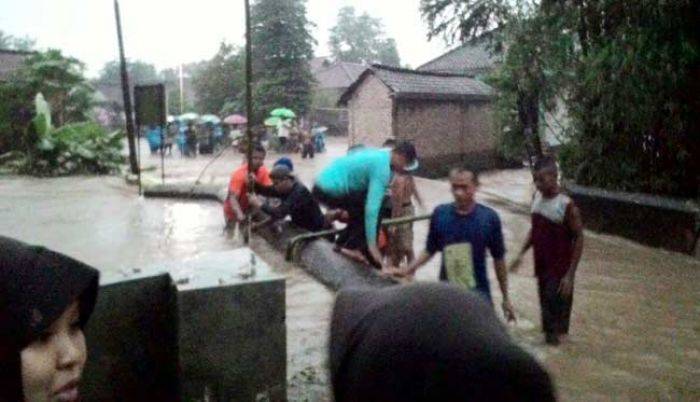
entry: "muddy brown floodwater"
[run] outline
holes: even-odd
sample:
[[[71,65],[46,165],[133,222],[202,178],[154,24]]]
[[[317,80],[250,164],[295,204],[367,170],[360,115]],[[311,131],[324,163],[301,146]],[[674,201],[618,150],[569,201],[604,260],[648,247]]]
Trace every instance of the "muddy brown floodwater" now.
[[[545,346],[541,339],[536,287],[530,254],[518,275],[510,275],[510,292],[519,322],[508,327],[515,340],[541,360],[554,377],[562,401],[700,401],[700,262],[689,257],[643,246],[619,238],[586,232],[584,254],[577,275],[570,342],[556,348]],[[142,198],[119,177],[79,177],[48,179],[0,176],[0,234],[47,246],[83,260],[105,271],[116,271],[230,249],[240,244],[223,236],[221,207],[216,203]],[[287,263],[263,241],[255,238],[250,245],[268,264],[287,276],[288,375],[290,400],[329,401],[326,350],[333,294],[296,267]],[[525,206],[531,193],[527,172],[516,170],[484,174],[478,200],[496,209],[502,220],[507,247],[512,253],[518,250],[530,224]],[[190,160],[173,157],[166,162],[166,179],[170,182],[193,182],[207,162],[205,158]],[[330,139],[328,152],[311,161],[294,157],[295,169],[304,182],[309,183],[315,172],[332,157],[345,153],[343,141]],[[451,198],[445,181],[417,179],[418,186],[426,201],[426,211]],[[240,155],[227,155],[212,165],[201,182],[225,184],[229,173],[240,161]],[[417,274],[418,281],[436,281],[439,261],[438,256]],[[415,249],[422,249],[427,229],[425,222],[415,224]],[[489,266],[492,291],[496,306],[500,306],[500,295],[493,271]],[[161,173],[155,170],[145,180],[158,181]],[[145,165],[156,165],[158,159],[145,157]]]

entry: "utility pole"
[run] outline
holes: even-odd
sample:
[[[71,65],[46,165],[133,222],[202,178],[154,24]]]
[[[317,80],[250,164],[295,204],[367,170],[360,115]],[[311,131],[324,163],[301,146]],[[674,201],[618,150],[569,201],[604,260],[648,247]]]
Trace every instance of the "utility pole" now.
[[[252,61],[251,38],[250,7],[249,0],[245,0],[246,40],[246,61],[245,70],[246,94],[246,114],[247,122],[246,127],[247,149],[247,159],[248,167],[251,167],[253,148],[253,136],[251,126],[253,117],[252,102]],[[245,244],[248,244],[251,233],[252,222],[249,215],[247,229],[247,235],[244,236]],[[249,195],[254,193],[254,181],[247,188]],[[257,172],[251,172],[249,168],[249,173],[257,174]]]
[[[180,108],[179,109],[181,114],[185,113],[184,110],[184,102],[183,81],[183,69],[182,62],[179,66],[179,104]]]
[[[129,155],[130,169],[133,174],[139,174],[139,168],[136,155],[136,148],[134,134],[134,128],[132,107],[129,86],[122,34],[119,5],[118,0],[114,0],[114,4],[118,38],[120,59],[121,78],[123,98],[126,121],[126,128],[129,150]]]
[[[253,118],[252,103],[252,65],[251,34],[250,11],[250,7],[249,0],[245,0],[246,37],[246,59],[245,72],[246,76],[245,80],[246,84],[246,117],[248,121],[246,125],[246,135],[248,140],[247,155],[249,166],[252,158],[253,140],[251,124]]]

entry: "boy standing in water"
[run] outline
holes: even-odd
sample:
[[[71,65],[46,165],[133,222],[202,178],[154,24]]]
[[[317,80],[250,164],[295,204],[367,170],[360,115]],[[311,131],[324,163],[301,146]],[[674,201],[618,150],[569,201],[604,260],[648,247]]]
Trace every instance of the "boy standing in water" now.
[[[422,208],[423,203],[418,192],[412,175],[408,172],[395,172],[390,185],[391,218],[411,217],[415,215],[415,210],[412,200],[413,196]],[[389,226],[389,245],[391,261],[392,266],[399,266],[405,258],[407,263],[411,263],[415,258],[413,247],[413,223],[406,223],[404,224]]]
[[[555,160],[546,156],[535,164],[534,179],[537,190],[534,196],[531,212],[532,226],[520,253],[509,269],[514,273],[519,267],[524,253],[532,246],[534,250],[535,275],[538,281],[538,289],[541,312],[542,325],[546,343],[556,345],[568,335],[573,296],[575,274],[583,249],[583,226],[578,208],[568,196],[561,194],[558,182],[558,169]]]

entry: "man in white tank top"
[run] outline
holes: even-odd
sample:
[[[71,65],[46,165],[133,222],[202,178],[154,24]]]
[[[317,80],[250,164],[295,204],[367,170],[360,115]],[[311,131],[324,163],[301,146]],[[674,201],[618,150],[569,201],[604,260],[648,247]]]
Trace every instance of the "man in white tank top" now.
[[[583,227],[578,209],[568,196],[560,193],[558,181],[558,171],[555,161],[550,158],[543,158],[535,166],[534,178],[537,189],[533,201],[531,211],[532,227],[519,255],[511,265],[511,272],[517,271],[523,255],[532,245],[534,249],[535,275],[538,279],[538,287],[543,331],[547,343],[555,345],[568,334],[570,317],[573,298],[574,279],[583,248]]]

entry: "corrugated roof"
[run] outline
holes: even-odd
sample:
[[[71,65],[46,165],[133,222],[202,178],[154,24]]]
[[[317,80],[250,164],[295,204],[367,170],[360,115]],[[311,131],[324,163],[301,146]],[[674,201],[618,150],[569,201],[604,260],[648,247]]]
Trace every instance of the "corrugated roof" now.
[[[500,61],[500,57],[493,55],[484,42],[480,44],[465,44],[450,51],[418,67],[418,70],[423,71],[454,73],[472,75],[482,74],[494,68]]]
[[[493,89],[488,85],[471,77],[464,75],[428,72],[378,65],[374,65],[366,71],[343,93],[339,101],[340,104],[345,104],[355,90],[368,75],[373,74],[389,88],[395,98],[430,99],[489,99],[493,93]]]

